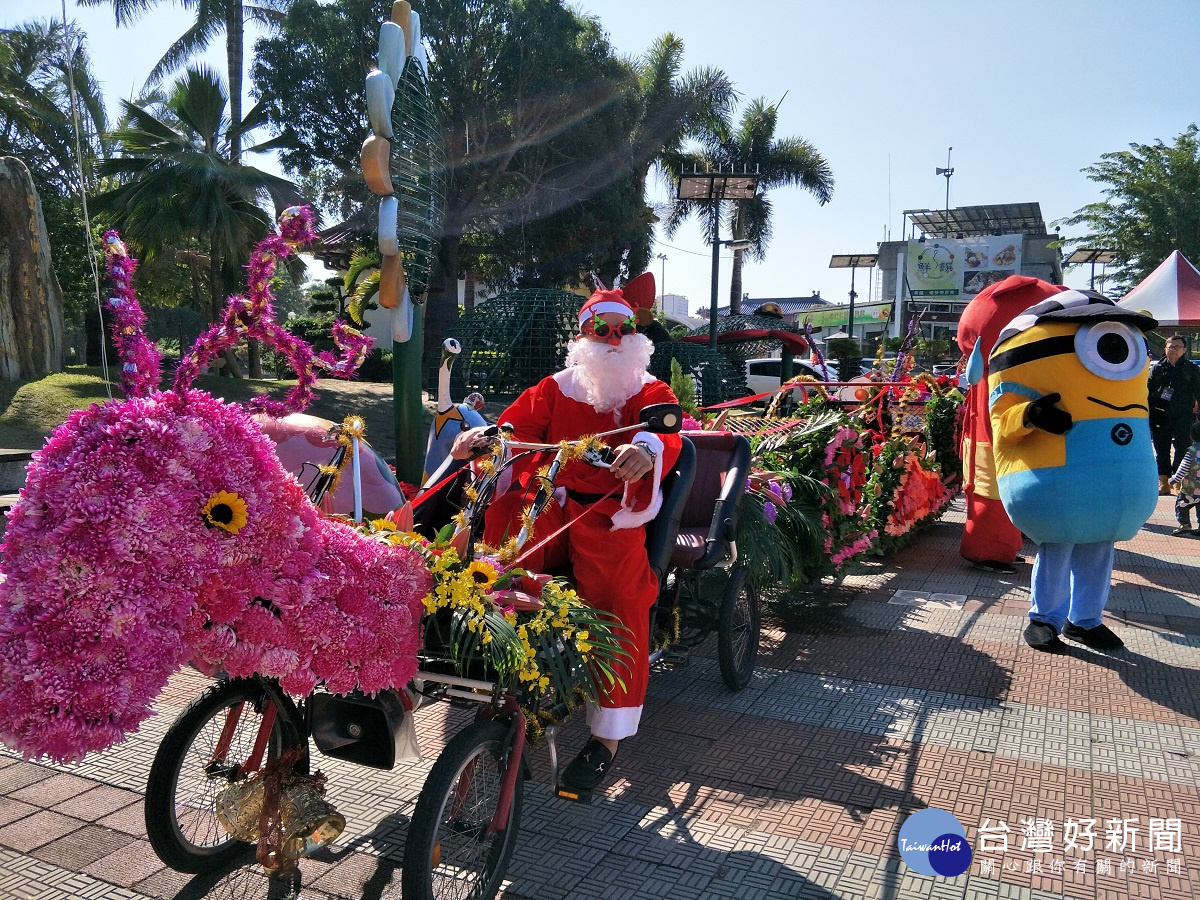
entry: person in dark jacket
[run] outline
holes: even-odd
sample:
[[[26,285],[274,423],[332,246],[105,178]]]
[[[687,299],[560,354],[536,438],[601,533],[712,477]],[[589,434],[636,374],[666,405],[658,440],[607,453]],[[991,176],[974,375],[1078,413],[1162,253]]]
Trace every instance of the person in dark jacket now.
[[[1200,369],[1186,358],[1184,338],[1175,334],[1167,340],[1163,357],[1152,367],[1149,378],[1150,424],[1158,466],[1160,495],[1168,495],[1171,491],[1169,480],[1181,461],[1191,442],[1189,429],[1196,418],[1197,407],[1200,402]]]

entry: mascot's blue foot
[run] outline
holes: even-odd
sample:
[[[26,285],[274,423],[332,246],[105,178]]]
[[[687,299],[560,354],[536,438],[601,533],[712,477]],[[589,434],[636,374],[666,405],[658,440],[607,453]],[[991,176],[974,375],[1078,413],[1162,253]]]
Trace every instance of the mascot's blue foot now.
[[[1124,642],[1113,631],[1103,624],[1090,628],[1083,628],[1067,621],[1063,629],[1062,635],[1069,639],[1083,644],[1093,649],[1105,651],[1119,649],[1124,647]]]
[[[1058,637],[1058,633],[1053,625],[1035,620],[1030,620],[1023,634],[1024,639],[1029,646],[1038,651],[1053,653],[1062,653],[1066,651],[1066,646]]]

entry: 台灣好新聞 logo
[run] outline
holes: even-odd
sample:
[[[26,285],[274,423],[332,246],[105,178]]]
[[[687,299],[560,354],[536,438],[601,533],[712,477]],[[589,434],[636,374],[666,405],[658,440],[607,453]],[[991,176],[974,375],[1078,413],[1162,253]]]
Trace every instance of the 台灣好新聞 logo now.
[[[921,875],[955,877],[969,870],[972,858],[972,852],[966,837],[965,829],[953,814],[940,809],[928,808],[911,813],[901,828],[898,840],[898,848],[902,858],[909,867]]]

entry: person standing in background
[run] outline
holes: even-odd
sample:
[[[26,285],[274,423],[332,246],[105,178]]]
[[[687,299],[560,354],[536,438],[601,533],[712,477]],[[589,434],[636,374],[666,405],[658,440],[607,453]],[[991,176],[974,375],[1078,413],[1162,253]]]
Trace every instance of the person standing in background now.
[[[1200,401],[1200,368],[1186,358],[1184,337],[1174,334],[1166,342],[1164,355],[1152,367],[1149,378],[1150,424],[1157,461],[1160,495],[1169,495],[1171,491],[1170,478],[1178,467],[1191,442],[1190,433],[1191,425],[1196,419],[1197,406]]]

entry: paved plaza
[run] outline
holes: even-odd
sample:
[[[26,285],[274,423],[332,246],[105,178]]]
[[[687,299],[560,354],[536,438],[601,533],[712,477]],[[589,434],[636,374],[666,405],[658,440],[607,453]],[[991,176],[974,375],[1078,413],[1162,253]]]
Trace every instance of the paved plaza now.
[[[711,653],[653,675],[641,734],[623,745],[604,795],[589,807],[551,798],[546,752],[534,749],[534,780],[526,787],[521,839],[502,896],[543,900],[566,898],[1029,898],[1193,898],[1200,893],[1200,538],[1171,537],[1171,500],[1161,497],[1156,514],[1134,540],[1119,545],[1108,619],[1128,648],[1108,657],[1075,645],[1062,657],[1035,653],[1020,640],[1028,605],[1029,563],[1009,577],[972,571],[956,554],[962,521],[961,497],[944,518],[895,557],[871,561],[813,591],[831,612],[797,634],[766,630],[754,682],[739,695],[726,691]],[[417,714],[424,761],[388,773],[317,758],[349,827],[334,849],[301,863],[299,884],[273,884],[252,865],[190,878],[163,868],[146,842],[140,797],[155,748],[174,716],[205,687],[201,676],[181,672],[160,699],[157,715],[123,745],[75,766],[32,765],[8,754],[0,757],[0,898],[299,898],[399,898],[399,868],[405,832],[421,784],[443,741],[465,723],[467,714],[440,704]],[[975,854],[970,871],[956,878],[919,876],[898,858],[897,834],[909,812],[927,806],[949,810],[963,823]],[[569,760],[585,738],[583,723],[575,720],[560,736],[560,751]]]

